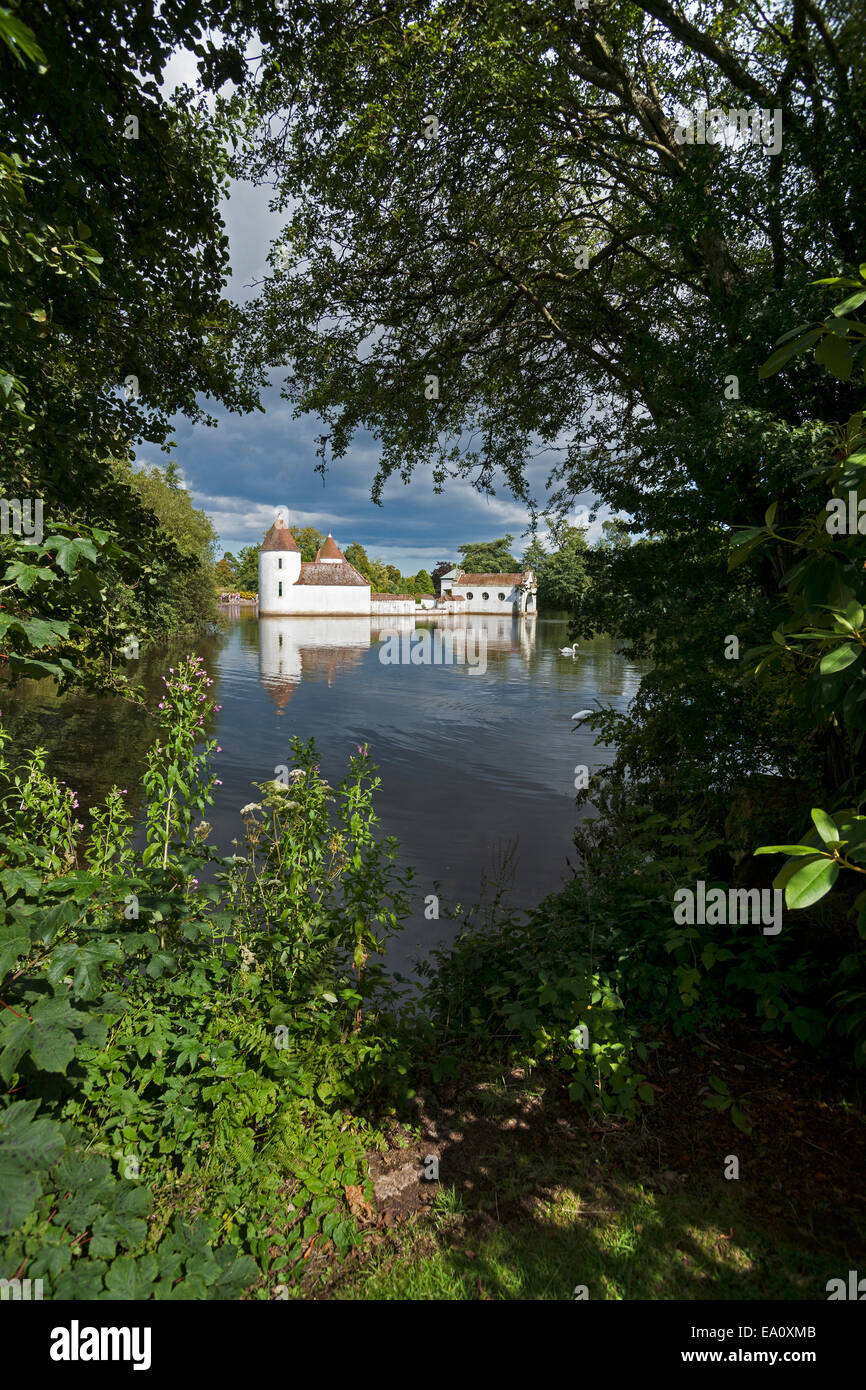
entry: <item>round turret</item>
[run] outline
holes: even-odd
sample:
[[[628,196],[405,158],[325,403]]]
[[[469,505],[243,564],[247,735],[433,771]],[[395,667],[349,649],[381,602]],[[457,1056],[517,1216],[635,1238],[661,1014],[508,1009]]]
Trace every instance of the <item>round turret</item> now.
[[[285,614],[293,611],[289,599],[289,590],[298,580],[301,570],[301,554],[288,528],[286,508],[280,507],[259,551],[258,562],[259,588],[259,611],[260,615],[273,614]]]

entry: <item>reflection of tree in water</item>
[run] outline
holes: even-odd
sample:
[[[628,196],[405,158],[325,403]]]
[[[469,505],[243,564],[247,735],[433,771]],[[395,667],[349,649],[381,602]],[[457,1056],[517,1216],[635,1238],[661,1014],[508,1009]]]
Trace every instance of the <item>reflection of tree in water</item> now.
[[[255,609],[241,611],[239,616],[233,620],[236,625],[236,629],[241,647],[246,650],[257,651],[259,642],[258,627],[258,615]]]
[[[27,751],[38,745],[46,749],[48,772],[77,791],[81,811],[103,801],[112,785],[128,789],[127,805],[134,816],[141,808],[140,780],[148,747],[157,735],[158,726],[153,714],[163,689],[161,678],[171,665],[176,667],[192,647],[212,670],[228,633],[218,633],[214,637],[170,644],[143,652],[141,660],[130,667],[130,682],[144,687],[144,706],[117,697],[103,698],[81,694],[58,696],[52,680],[25,680],[15,687],[0,690],[3,724],[13,736],[6,753],[13,769]],[[81,817],[87,830],[90,818]]]
[[[486,910],[491,922],[497,919],[500,906],[506,904],[513,894],[516,874],[519,860],[519,835],[510,836],[500,835],[495,843],[488,846],[487,859],[487,866],[482,873],[480,893],[482,908]]]

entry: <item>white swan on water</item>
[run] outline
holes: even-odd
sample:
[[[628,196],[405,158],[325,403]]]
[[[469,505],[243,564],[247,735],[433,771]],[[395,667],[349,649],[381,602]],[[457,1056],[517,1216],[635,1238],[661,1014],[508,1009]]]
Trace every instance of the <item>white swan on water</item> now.
[[[572,721],[581,720],[595,713],[595,711],[591,709],[584,709],[572,715]]]
[[[576,657],[579,646],[578,642],[574,642],[571,647],[565,647],[560,650],[559,655]]]

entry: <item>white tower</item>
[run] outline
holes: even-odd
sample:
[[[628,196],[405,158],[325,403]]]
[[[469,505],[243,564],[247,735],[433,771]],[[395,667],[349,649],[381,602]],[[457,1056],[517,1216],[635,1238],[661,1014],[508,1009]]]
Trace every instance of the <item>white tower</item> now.
[[[301,554],[288,528],[286,508],[280,507],[259,551],[258,562],[259,594],[259,616],[287,614],[295,610],[290,598],[291,587],[296,584],[301,572]]]

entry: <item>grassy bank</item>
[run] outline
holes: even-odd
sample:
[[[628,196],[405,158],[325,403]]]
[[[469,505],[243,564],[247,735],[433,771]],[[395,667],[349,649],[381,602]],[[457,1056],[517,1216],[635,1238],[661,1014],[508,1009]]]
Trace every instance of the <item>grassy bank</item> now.
[[[382,1205],[361,1220],[362,1243],[349,1260],[337,1261],[322,1249],[311,1256],[295,1296],[342,1299],[709,1299],[825,1299],[827,1281],[862,1266],[866,1240],[862,1177],[866,1144],[862,1114],[851,1108],[825,1075],[803,1084],[803,1058],[792,1048],[780,1053],[758,1036],[740,1032],[716,1045],[667,1041],[652,1072],[658,1102],[635,1123],[589,1116],[567,1100],[559,1077],[521,1073],[484,1077],[427,1096],[418,1124],[390,1130],[387,1150],[371,1159]],[[719,1072],[762,1094],[761,1122],[747,1137],[726,1116],[705,1109],[710,1076]],[[416,1180],[388,1197],[387,1176],[409,1170]],[[439,1183],[424,1181],[431,1154],[439,1158]],[[739,1159],[739,1178],[725,1178],[733,1154]]]

